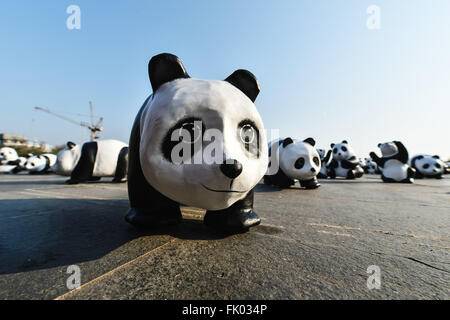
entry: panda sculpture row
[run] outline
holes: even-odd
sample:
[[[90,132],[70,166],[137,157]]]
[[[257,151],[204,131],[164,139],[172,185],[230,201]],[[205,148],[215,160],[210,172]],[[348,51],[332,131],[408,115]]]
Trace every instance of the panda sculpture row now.
[[[56,155],[48,153],[39,155],[28,154],[28,158],[23,157],[19,157],[15,149],[8,147],[0,148],[0,173],[18,173],[22,171],[27,171],[31,174],[43,174],[48,173],[52,171],[52,167],[56,162]]]

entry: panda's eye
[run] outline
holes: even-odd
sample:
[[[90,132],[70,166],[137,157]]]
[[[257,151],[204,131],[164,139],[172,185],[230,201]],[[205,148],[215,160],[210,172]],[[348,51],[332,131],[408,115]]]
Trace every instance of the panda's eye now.
[[[343,152],[346,152],[347,150],[348,149],[344,146],[341,148]]]
[[[439,168],[440,170],[441,166],[439,163],[437,163],[435,164],[436,168]]]
[[[427,169],[431,166],[428,164],[424,164],[423,167],[423,169]]]
[[[318,167],[320,165],[320,161],[318,157],[314,157],[313,160],[313,161]]]
[[[294,165],[294,166],[296,169],[300,169],[303,168],[303,167],[305,163],[305,159],[302,157],[301,157],[297,159]]]
[[[35,166],[35,164],[33,163],[31,163],[31,166]]]
[[[333,154],[334,152],[336,155],[337,151],[337,148],[334,148],[333,150]]]
[[[247,119],[240,122],[238,126],[239,138],[243,145],[246,151],[252,155],[259,157],[259,132],[254,122],[248,119]]]
[[[190,145],[190,154],[184,154],[183,150],[186,148],[182,148],[177,156],[185,160],[189,159],[194,155],[196,151],[194,147],[197,145],[197,141],[202,138],[205,131],[205,127],[202,122],[200,118],[189,117],[181,120],[170,129],[166,135],[163,141],[162,146],[162,151],[164,158],[171,162],[174,162],[172,158],[172,151],[175,147],[181,143]],[[175,161],[179,163],[179,160]]]

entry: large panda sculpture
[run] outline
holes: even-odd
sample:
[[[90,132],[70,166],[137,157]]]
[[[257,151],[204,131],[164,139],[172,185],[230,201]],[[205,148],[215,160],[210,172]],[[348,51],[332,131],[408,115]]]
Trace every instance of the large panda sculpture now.
[[[416,179],[428,178],[432,178],[441,179],[442,175],[446,173],[446,166],[444,162],[440,158],[438,155],[430,156],[432,155],[417,155],[411,159],[411,167],[416,170]]]
[[[18,163],[19,157],[15,149],[10,147],[3,147],[1,148],[0,149],[0,173],[11,173],[17,165]]]
[[[42,154],[40,155],[30,155],[27,159],[27,160],[25,164],[25,169],[31,174],[44,174],[52,172],[52,167],[56,162],[57,156],[53,154]]]
[[[114,177],[112,181],[118,183],[127,181],[128,159],[128,147],[126,143],[116,140],[106,140],[87,142],[81,146],[69,141],[66,147],[58,153],[56,164],[54,168],[57,174],[63,175],[72,177],[65,183],[72,184],[77,184],[82,182],[99,180],[103,177]]]
[[[321,163],[321,166],[320,171],[317,176],[318,179],[327,179],[328,177],[328,168],[329,162],[331,158],[331,150],[328,150],[328,152],[325,152],[325,149],[321,149],[319,148],[317,149],[316,149],[319,155]]]
[[[291,138],[286,138],[270,142],[269,147],[269,166],[268,171],[264,177],[264,183],[268,185],[273,185],[282,188],[287,188],[295,184],[295,180],[299,181],[301,187],[308,189],[317,189],[320,185],[317,180],[317,176],[321,168],[321,164],[319,155],[317,151],[314,147],[315,143],[314,139],[310,138],[303,141],[298,141]]]
[[[340,143],[334,144],[333,142],[331,145],[333,157],[328,167],[329,175],[330,178],[334,179],[337,177],[343,177],[347,179],[353,179],[362,177],[364,171],[360,165],[359,166],[359,161],[354,152],[346,140],[344,140]]]
[[[408,166],[408,151],[400,141],[389,142],[377,144],[383,156],[380,159],[374,152],[370,152],[370,156],[380,169],[383,182],[392,182],[413,183],[416,173],[414,169]]]
[[[253,210],[254,188],[263,176],[268,164],[267,145],[263,123],[254,103],[259,91],[259,84],[254,75],[245,70],[237,70],[223,81],[190,78],[178,57],[164,53],[153,57],[149,62],[148,71],[153,92],[144,103],[137,115],[130,137],[130,158],[128,176],[128,191],[131,208],[124,219],[133,225],[146,227],[173,224],[181,222],[180,204],[189,205],[206,209],[204,222],[207,226],[225,231],[240,232],[260,223],[260,218]],[[206,155],[212,155],[217,159],[210,161],[201,158]],[[189,133],[186,138],[177,136],[180,132]],[[220,139],[216,137],[210,138],[212,134],[222,135]]]

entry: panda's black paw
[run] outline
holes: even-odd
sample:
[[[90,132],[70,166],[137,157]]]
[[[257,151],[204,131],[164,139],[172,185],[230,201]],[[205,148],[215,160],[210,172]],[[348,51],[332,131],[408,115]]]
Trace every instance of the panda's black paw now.
[[[318,180],[319,179],[326,179],[329,177],[327,175],[320,173],[317,175]]]
[[[70,180],[66,180],[65,183],[68,184],[72,184],[70,185],[77,184],[80,182],[80,181],[73,179],[68,179]]]
[[[125,217],[125,221],[137,227],[147,228],[151,228],[155,227],[175,225],[182,221],[182,216],[180,210],[172,212],[156,212],[150,209],[134,208],[130,208]]]
[[[259,225],[261,221],[260,217],[252,210],[240,210],[236,211],[232,211],[224,212],[207,211],[205,215],[204,220],[205,225],[216,230],[231,233],[239,233],[248,231],[249,228]]]

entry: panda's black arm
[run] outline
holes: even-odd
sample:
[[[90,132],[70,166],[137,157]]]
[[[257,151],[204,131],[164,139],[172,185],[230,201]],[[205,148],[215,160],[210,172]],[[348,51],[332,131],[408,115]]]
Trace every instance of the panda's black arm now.
[[[328,167],[331,168],[336,168],[338,167],[338,163],[337,161],[333,159],[333,161],[332,159]]]
[[[376,152],[372,152],[369,154],[371,158],[378,166],[382,167],[384,166],[384,162],[383,159],[379,158],[375,153]]]
[[[329,150],[328,151],[324,159],[323,160],[322,166],[323,165],[327,165],[331,156],[331,152],[333,151]]]
[[[18,159],[13,161],[12,160],[7,162],[6,165],[18,165],[20,164],[20,160]]]
[[[356,157],[352,157],[349,159],[341,161],[342,167],[346,169],[351,169],[355,168],[358,164],[358,159],[357,161]]]
[[[409,158],[408,152],[404,145],[399,141],[394,141],[394,144],[397,146],[398,150],[398,160],[402,162],[403,163],[407,163]]]

